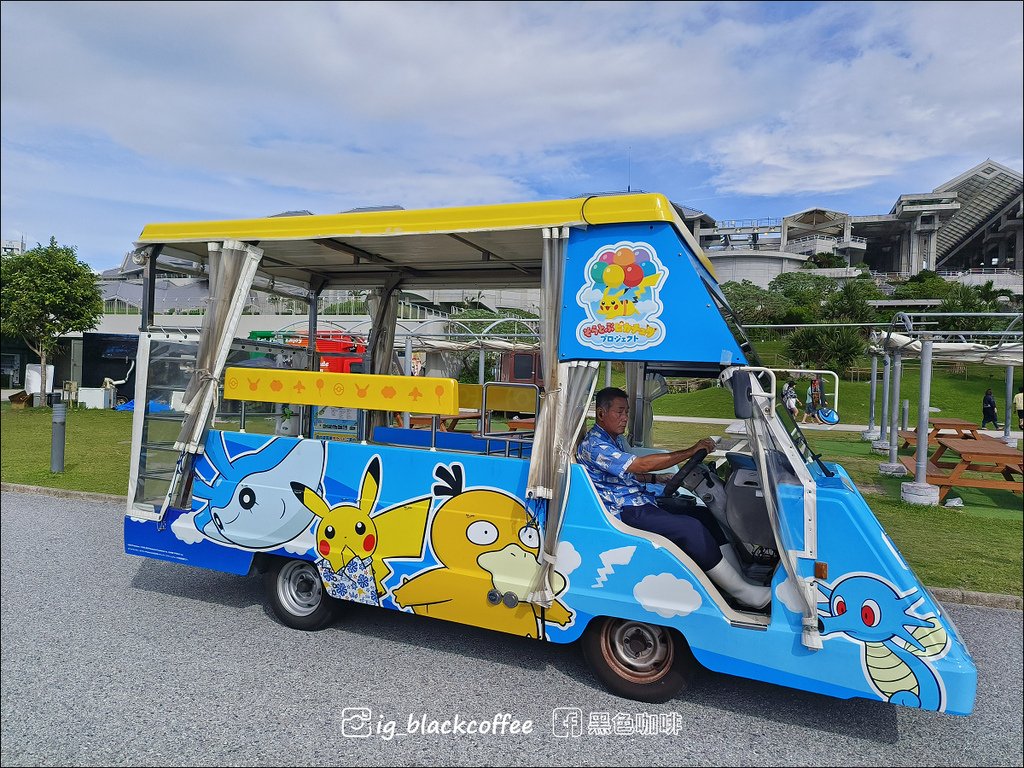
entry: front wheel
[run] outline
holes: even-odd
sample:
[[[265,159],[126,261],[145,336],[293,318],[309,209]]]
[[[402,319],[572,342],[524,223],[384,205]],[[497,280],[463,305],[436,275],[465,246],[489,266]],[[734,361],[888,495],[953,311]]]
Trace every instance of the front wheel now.
[[[681,634],[672,629],[635,621],[601,617],[591,620],[581,640],[584,656],[592,670],[610,692],[626,698],[653,703],[662,703],[671,699],[688,687],[695,662]]]
[[[309,561],[284,558],[276,558],[264,575],[264,584],[273,611],[281,622],[292,628],[307,631],[316,631],[326,628],[336,616],[338,602],[325,591],[317,568]]]

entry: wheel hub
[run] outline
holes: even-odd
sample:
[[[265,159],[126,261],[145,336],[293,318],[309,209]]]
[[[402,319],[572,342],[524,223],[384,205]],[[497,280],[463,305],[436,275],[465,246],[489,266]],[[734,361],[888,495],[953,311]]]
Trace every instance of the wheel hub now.
[[[622,676],[637,682],[652,682],[662,677],[672,666],[674,653],[671,638],[664,628],[633,621],[612,621],[605,627],[602,645],[605,658]]]

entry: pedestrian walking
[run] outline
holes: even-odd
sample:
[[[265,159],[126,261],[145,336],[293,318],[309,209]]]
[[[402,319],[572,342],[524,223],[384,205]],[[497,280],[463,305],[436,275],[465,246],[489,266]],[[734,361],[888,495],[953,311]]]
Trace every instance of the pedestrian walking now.
[[[996,401],[993,394],[993,390],[990,388],[985,391],[982,404],[983,416],[981,426],[983,429],[989,421],[992,423],[995,429],[999,429],[1000,427],[997,421],[997,408]]]

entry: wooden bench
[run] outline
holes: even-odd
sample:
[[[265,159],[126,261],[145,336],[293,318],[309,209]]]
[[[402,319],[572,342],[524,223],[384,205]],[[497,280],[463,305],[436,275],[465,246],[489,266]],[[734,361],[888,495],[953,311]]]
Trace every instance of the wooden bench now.
[[[1019,494],[1024,493],[1024,483],[1014,477],[1024,475],[1024,457],[1020,452],[998,441],[946,438],[939,437],[940,448],[928,461],[925,481],[940,488],[939,500],[943,501],[952,487],[962,487],[1004,490]],[[947,449],[961,455],[957,463],[938,461]],[[916,470],[916,458],[911,456],[900,457],[900,462],[914,473]],[[988,477],[965,477],[963,473],[968,471],[991,475]]]
[[[917,432],[913,430],[898,430],[898,437],[904,441],[901,447],[904,448],[916,446],[917,436]]]
[[[520,429],[527,430],[535,430],[535,418],[520,418],[518,419],[509,419],[506,423],[509,431],[516,431]]]
[[[937,478],[946,478],[950,475],[949,471],[935,465],[929,460],[926,467],[927,482],[938,485],[938,482],[932,482]],[[898,459],[908,470],[911,476],[914,476],[916,472],[916,456],[903,456]]]

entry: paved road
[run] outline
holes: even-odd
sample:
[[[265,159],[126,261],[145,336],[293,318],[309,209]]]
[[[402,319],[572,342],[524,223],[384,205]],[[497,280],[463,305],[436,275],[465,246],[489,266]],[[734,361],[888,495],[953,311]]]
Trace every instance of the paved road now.
[[[126,556],[121,552],[121,505],[6,492],[1,498],[2,658],[0,761],[4,765],[349,765],[415,764],[466,765],[724,764],[729,765],[1022,765],[1022,613],[960,605],[948,606],[975,656],[980,673],[978,707],[970,718],[924,713],[864,700],[842,701],[702,671],[690,693],[665,705],[641,704],[609,696],[590,675],[577,650],[355,605],[335,627],[314,634],[291,631],[273,620],[258,581]],[[405,734],[410,721],[488,720],[503,713],[534,728],[530,734],[479,735]],[[620,716],[618,727],[626,731],[652,722],[677,735],[588,735],[585,729],[603,713]],[[551,714],[556,707],[579,708],[585,733],[580,737],[554,738]],[[350,739],[342,733],[376,729],[379,722],[382,734]],[[387,740],[390,720],[399,734]]]

